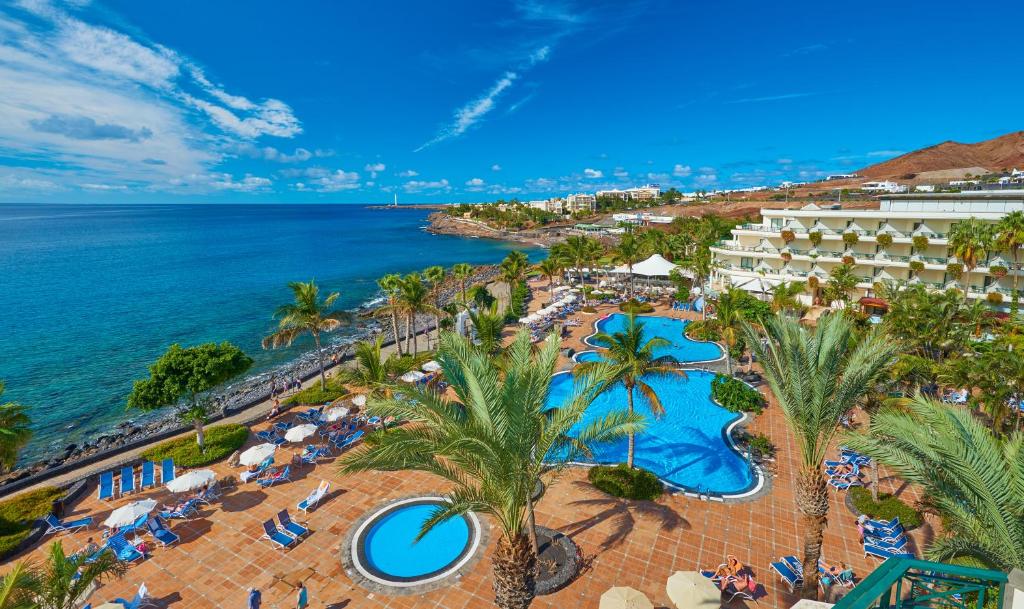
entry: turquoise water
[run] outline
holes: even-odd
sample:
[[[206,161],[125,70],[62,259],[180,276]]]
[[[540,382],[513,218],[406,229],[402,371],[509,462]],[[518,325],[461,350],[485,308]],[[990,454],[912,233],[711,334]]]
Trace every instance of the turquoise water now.
[[[470,542],[470,527],[463,517],[452,518],[436,526],[419,541],[414,541],[422,525],[438,507],[435,503],[407,505],[393,510],[372,525],[363,538],[362,548],[369,567],[392,578],[412,578],[423,577],[442,571],[460,557]]]
[[[653,388],[666,412],[661,418],[650,415],[649,401],[638,391],[634,391],[634,408],[649,419],[647,429],[636,436],[635,465],[649,470],[673,486],[719,494],[735,494],[751,488],[754,482],[753,473],[746,461],[726,440],[724,430],[741,416],[717,406],[711,399],[711,384],[715,374],[696,370],[686,370],[686,376],[646,376],[643,380]],[[707,344],[680,338],[682,321],[646,315],[643,319],[645,336],[661,336],[674,341],[673,347],[664,349],[662,353],[683,362],[714,359],[721,354],[717,346],[711,352]],[[576,428],[580,428],[610,412],[626,409],[628,396],[624,385],[619,383],[596,398]],[[593,462],[605,464],[623,463],[627,459],[628,439],[593,447]],[[566,402],[574,393],[574,381],[571,373],[560,373],[553,378],[547,405],[557,406]],[[598,322],[598,327],[605,332],[621,331],[626,317],[617,314]],[[577,361],[601,360],[601,351],[578,353]]]
[[[671,344],[654,349],[655,358],[666,357],[682,363],[718,360],[722,355],[722,349],[715,343],[693,341],[685,336],[684,331],[688,321],[658,316],[636,316],[637,322],[643,324],[642,332],[645,340],[655,336],[668,340]],[[628,315],[616,313],[599,320],[596,325],[596,331],[608,334],[613,334],[625,331],[628,321]],[[592,338],[587,338],[588,344],[600,347],[601,345]]]
[[[496,263],[513,247],[493,241],[433,235],[421,230],[429,213],[421,210],[373,210],[347,205],[101,205],[0,204],[0,337],[0,377],[8,386],[2,399],[29,405],[37,435],[23,457],[39,457],[49,448],[83,440],[138,414],[123,411],[132,380],[146,374],[146,366],[173,342],[189,344],[230,339],[256,360],[253,372],[266,371],[309,349],[307,340],[290,349],[264,352],[259,341],[273,326],[273,308],[290,299],[287,281],[316,279],[325,291],[341,291],[340,308],[356,307],[377,296],[376,278],[390,272],[409,272],[433,264]]]

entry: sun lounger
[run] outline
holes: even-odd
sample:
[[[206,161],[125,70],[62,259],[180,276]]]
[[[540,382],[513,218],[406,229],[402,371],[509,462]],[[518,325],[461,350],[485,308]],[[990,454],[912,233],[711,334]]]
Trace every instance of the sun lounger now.
[[[92,522],[92,517],[87,517],[71,521],[62,521],[58,519],[52,514],[48,514],[43,520],[49,527],[44,535],[53,533],[73,531],[81,528],[88,527]]]
[[[166,485],[169,482],[175,479],[175,466],[172,458],[167,458],[162,461],[161,466],[161,482]]]
[[[278,514],[278,519],[283,529],[289,534],[297,538],[309,534],[309,529],[291,520],[290,515],[286,509],[280,511]]]
[[[346,438],[342,445],[339,447],[342,451],[349,447],[362,438],[365,432],[363,430],[359,430],[354,433]]]
[[[149,517],[146,524],[148,530],[152,537],[165,547],[171,545],[180,541],[180,537],[168,528],[157,518],[153,517]]]
[[[134,468],[130,466],[121,467],[120,474],[120,482],[119,487],[121,496],[135,492],[135,483]]]
[[[877,529],[890,531],[894,530],[898,527],[903,528],[899,520],[898,515],[889,521],[882,521],[873,519],[869,519],[865,522],[865,526],[872,529]]]
[[[850,480],[834,478],[830,478],[828,482],[829,484],[838,490],[846,490],[853,486],[860,486],[862,485],[860,481],[855,479],[854,480]]]
[[[150,488],[155,486],[155,464],[151,461],[143,461],[141,469],[140,489]]]
[[[290,481],[290,466],[286,465],[283,469],[276,472],[264,478],[256,480],[260,487],[265,488],[269,487],[279,482]]]
[[[181,508],[176,511],[162,511],[158,514],[163,518],[168,519],[189,519],[193,516],[198,514],[198,500],[193,499],[186,502]]]
[[[865,544],[871,545],[891,550],[899,550],[904,548],[908,542],[908,538],[904,536],[893,539],[883,539],[869,535],[865,536]]]
[[[108,538],[106,544],[115,555],[117,559],[123,562],[133,562],[143,558],[143,554],[137,550],[126,540],[123,533],[118,533]]]
[[[277,433],[282,435],[288,431],[291,427],[288,423],[284,422],[278,422],[272,425],[273,428]]]
[[[101,500],[111,500],[114,496],[114,475],[113,471],[107,471],[100,474],[98,490],[98,498]]]
[[[865,557],[875,557],[884,560],[894,557],[912,557],[913,553],[900,550],[894,550],[889,548],[881,547],[868,543],[864,543],[864,551]]]
[[[312,450],[308,450],[299,457],[301,461],[306,464],[315,464],[322,458],[327,455],[327,449],[322,449],[315,446]]]
[[[301,510],[302,512],[307,513],[316,506],[321,499],[326,495],[330,487],[330,483],[326,481],[321,481],[317,488],[304,499],[297,504],[297,509]]]
[[[786,584],[792,593],[803,585],[803,579],[801,574],[793,570],[789,563],[784,560],[770,563],[770,569],[776,572]]]
[[[270,540],[276,546],[285,549],[296,543],[296,539],[278,530],[272,519],[263,523],[263,527],[265,532],[262,538]]]
[[[276,446],[280,446],[286,442],[286,439],[270,431],[265,430],[256,433],[257,438],[264,442],[273,444]]]
[[[117,598],[114,602],[122,605],[126,609],[139,609],[147,603],[146,598],[148,594],[145,584],[141,584],[136,595],[132,599],[131,601],[127,601],[121,598]]]

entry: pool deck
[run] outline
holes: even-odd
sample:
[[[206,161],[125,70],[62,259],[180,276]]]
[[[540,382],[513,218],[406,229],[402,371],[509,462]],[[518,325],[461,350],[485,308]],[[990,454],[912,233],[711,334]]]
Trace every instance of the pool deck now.
[[[344,571],[339,556],[340,544],[359,516],[389,499],[444,491],[443,484],[431,475],[413,472],[386,472],[342,476],[329,460],[318,465],[293,468],[292,481],[263,490],[250,483],[236,487],[190,522],[172,521],[172,529],[182,537],[179,545],[154,549],[151,557],[130,567],[124,578],[103,585],[89,599],[95,605],[119,596],[130,599],[138,585],[144,582],[157,606],[177,609],[242,607],[250,585],[262,590],[265,608],[294,607],[291,581],[305,580],[314,608],[426,608],[461,609],[493,606],[489,559],[480,560],[457,584],[419,596],[375,594],[355,584]],[[628,585],[645,592],[657,607],[671,607],[664,584],[673,571],[715,567],[731,553],[753,568],[761,588],[759,607],[788,607],[796,600],[767,566],[783,554],[801,553],[800,518],[794,503],[796,447],[779,409],[770,400],[769,408],[752,422],[751,430],[768,434],[779,448],[771,491],[749,502],[725,504],[672,495],[653,502],[629,502],[603,495],[588,484],[583,469],[572,469],[548,490],[537,506],[538,523],[569,534],[582,548],[586,569],[569,587],[533,602],[537,609],[595,608],[600,594],[613,585]],[[829,524],[824,540],[824,556],[831,561],[846,561],[861,578],[879,563],[862,557],[853,516],[843,504],[844,494],[832,492]],[[261,523],[286,507],[296,520],[307,521],[312,533],[286,553],[273,547],[261,537]],[[108,503],[98,502],[94,485],[67,517],[90,515],[100,524],[112,508],[145,496],[168,502],[171,496],[160,488]],[[306,518],[294,508],[323,478],[332,482],[331,494]],[[564,345],[583,350],[582,338],[591,332],[595,315],[578,314],[584,325],[573,329]],[[70,552],[81,547],[88,536],[100,537],[100,527],[58,537]],[[914,490],[883,474],[882,487],[914,501]],[[911,534],[915,551],[934,533],[935,522],[931,520]],[[700,315],[670,310],[661,305],[654,314],[693,319]],[[52,536],[20,558],[41,559]],[[219,477],[238,474],[223,461],[212,467]],[[284,463],[292,451],[287,445],[279,451],[278,463]],[[490,553],[498,531],[493,530],[485,552]],[[536,298],[531,308],[539,308],[541,298]],[[735,601],[730,607],[754,604]],[[545,289],[546,281],[531,285]],[[0,570],[9,570],[10,560]]]

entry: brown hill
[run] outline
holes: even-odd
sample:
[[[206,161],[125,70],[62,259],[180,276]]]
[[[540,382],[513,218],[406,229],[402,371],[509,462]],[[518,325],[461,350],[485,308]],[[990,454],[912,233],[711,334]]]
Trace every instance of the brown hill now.
[[[863,176],[875,179],[908,178],[909,174],[919,174],[923,172],[951,170],[969,168],[984,168],[992,172],[1004,171],[1014,167],[1024,167],[1024,131],[1017,131],[992,139],[972,144],[966,144],[948,141],[899,156],[890,160],[860,169],[857,173]]]

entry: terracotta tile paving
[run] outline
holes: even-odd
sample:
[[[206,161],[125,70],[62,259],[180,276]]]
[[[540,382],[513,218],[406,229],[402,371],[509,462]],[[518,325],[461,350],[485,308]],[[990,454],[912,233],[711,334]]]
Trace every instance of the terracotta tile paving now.
[[[292,587],[277,580],[282,576],[304,577],[315,607],[356,609],[469,608],[493,606],[489,559],[481,560],[472,571],[454,585],[419,596],[394,596],[370,592],[354,584],[342,569],[338,555],[340,542],[357,516],[392,498],[445,490],[439,480],[425,473],[385,472],[355,476],[341,475],[329,460],[318,465],[293,468],[293,481],[262,490],[251,484],[237,486],[193,521],[172,521],[172,529],[183,538],[176,547],[155,549],[150,558],[131,567],[125,578],[104,585],[89,599],[95,604],[118,597],[130,598],[139,584],[144,582],[158,606],[182,609],[244,606],[247,588],[254,585],[263,591],[264,608],[293,607]],[[553,595],[537,598],[533,606],[539,609],[597,608],[599,595],[613,585],[630,585],[646,593],[657,606],[671,607],[663,585],[673,571],[717,566],[730,553],[752,567],[764,591],[758,600],[761,607],[789,607],[795,600],[767,567],[783,554],[800,554],[800,520],[793,503],[795,445],[777,408],[769,407],[750,427],[770,435],[779,449],[770,491],[751,502],[726,504],[674,495],[653,503],[620,501],[600,493],[587,484],[584,470],[572,469],[549,488],[537,507],[538,523],[568,533],[580,546],[587,566],[578,580]],[[260,540],[262,522],[286,507],[297,517],[295,505],[323,479],[331,481],[333,491],[307,519],[312,534],[285,553]],[[831,516],[823,550],[830,561],[847,561],[861,578],[877,564],[862,557],[853,518],[842,503],[843,495],[832,492]],[[92,515],[98,523],[128,498],[100,504],[93,489],[67,516]],[[59,537],[68,550],[79,549],[89,535],[100,537],[98,528]],[[585,327],[573,329],[566,343],[579,350],[581,337],[590,333],[594,316],[580,315]],[[157,490],[134,495],[170,501],[167,491]],[[219,477],[238,474],[222,462],[213,467]],[[913,534],[917,547],[932,528],[927,524]],[[29,551],[28,558],[41,559],[46,544]],[[290,451],[286,447],[278,453],[282,463]],[[900,489],[902,495],[913,499],[912,490]],[[899,488],[883,477],[883,487]]]

